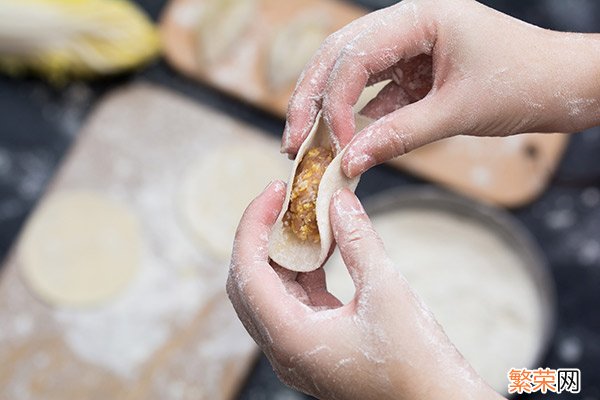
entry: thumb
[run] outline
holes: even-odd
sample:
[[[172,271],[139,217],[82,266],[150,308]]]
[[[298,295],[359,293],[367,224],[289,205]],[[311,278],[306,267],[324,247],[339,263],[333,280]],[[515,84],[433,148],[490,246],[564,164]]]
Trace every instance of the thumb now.
[[[459,134],[453,122],[453,117],[446,111],[448,108],[436,100],[436,95],[426,97],[419,101],[403,107],[381,118],[356,134],[349,144],[342,161],[342,167],[345,174],[349,177],[357,176],[374,166],[397,156],[407,153],[412,150],[445,137]]]
[[[390,263],[382,241],[374,230],[370,221],[357,197],[347,189],[342,189],[333,196],[330,208],[330,215],[334,236],[344,262],[348,269],[358,293],[360,294],[362,289],[367,283],[372,284],[377,280],[382,279],[381,268],[385,268]]]

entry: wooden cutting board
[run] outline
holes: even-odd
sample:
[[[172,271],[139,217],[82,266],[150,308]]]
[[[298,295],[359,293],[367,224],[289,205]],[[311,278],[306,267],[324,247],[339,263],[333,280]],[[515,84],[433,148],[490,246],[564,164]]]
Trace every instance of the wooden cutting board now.
[[[472,198],[496,205],[508,207],[520,207],[532,201],[543,192],[557,167],[568,141],[568,136],[564,134],[524,134],[505,138],[460,136],[439,141],[418,149],[406,155],[392,160],[390,164],[429,180],[433,181]]]
[[[197,41],[197,26],[204,10],[205,0],[174,0],[167,5],[161,20],[160,27],[166,59],[178,70],[189,77],[208,83],[219,89],[278,115],[284,116],[291,93],[295,83],[294,79],[277,90],[269,86],[267,76],[269,52],[276,34],[295,20],[305,18],[323,18],[323,29],[330,33],[334,32],[353,20],[365,14],[365,10],[339,0],[263,0],[249,1],[255,4],[256,9],[251,22],[241,34],[241,39],[231,47],[231,56],[226,56],[212,63],[203,61]]]
[[[256,354],[255,345],[240,323],[224,292],[228,262],[199,245],[177,220],[175,195],[185,171],[191,163],[212,153],[217,146],[261,144],[278,151],[276,140],[211,109],[200,106],[167,91],[146,85],[134,85],[108,95],[94,112],[40,204],[37,210],[54,194],[71,190],[86,190],[115,199],[133,211],[143,226],[144,256],[134,280],[117,296],[93,308],[70,309],[46,304],[29,291],[19,271],[22,258],[18,245],[24,238],[19,238],[4,267],[0,282],[0,398],[13,400],[28,399],[231,399],[237,392]],[[206,196],[222,196],[224,193],[205,193]]]
[[[329,23],[326,28],[332,33],[355,19],[364,15],[368,12],[345,1],[331,0],[256,0],[257,9],[250,25],[241,35],[239,40],[229,49],[229,55],[214,63],[204,63],[200,54],[198,23],[210,0],[170,0],[161,19],[161,32],[165,48],[166,59],[175,69],[187,76],[210,85],[285,118],[288,101],[293,89],[293,83],[280,90],[272,90],[264,78],[270,50],[278,31],[304,15],[325,18]],[[529,134],[518,138],[476,138],[470,137],[446,139],[394,160],[389,164],[473,198],[505,207],[518,207],[531,201],[544,190],[559,161],[567,142],[566,135]]]

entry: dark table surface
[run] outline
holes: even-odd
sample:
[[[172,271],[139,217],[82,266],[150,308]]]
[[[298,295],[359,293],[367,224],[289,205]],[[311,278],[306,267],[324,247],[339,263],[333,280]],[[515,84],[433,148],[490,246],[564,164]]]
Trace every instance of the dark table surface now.
[[[587,400],[600,400],[600,127],[573,136],[559,168],[545,193],[533,203],[511,213],[523,223],[537,241],[546,256],[557,287],[557,326],[549,351],[541,365],[552,368],[580,368],[582,372],[582,392],[578,395],[560,395]],[[88,112],[103,94],[116,87],[134,81],[152,82],[167,87],[279,136],[283,127],[283,121],[214,90],[181,77],[162,60],[138,73],[87,83],[74,83],[59,91],[35,79],[14,80],[0,75],[0,257],[4,258],[25,220],[43,191],[66,152],[73,143]],[[486,4],[523,20],[547,28],[569,31],[600,32],[600,3],[592,0],[540,0],[532,1],[486,0]],[[301,399],[306,397],[288,389],[277,380],[266,359],[261,357],[240,395],[240,399]],[[425,184],[419,180],[385,167],[377,167],[367,173],[357,193],[362,198],[392,187]],[[153,18],[157,19],[164,5],[164,0],[137,0]],[[361,0],[356,2],[373,9],[393,4],[388,0]],[[549,399],[559,396],[535,394],[529,397]]]

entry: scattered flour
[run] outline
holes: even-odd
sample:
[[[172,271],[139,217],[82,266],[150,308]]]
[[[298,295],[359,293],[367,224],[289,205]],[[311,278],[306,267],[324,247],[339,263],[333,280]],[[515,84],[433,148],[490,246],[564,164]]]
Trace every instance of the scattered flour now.
[[[81,83],[73,83],[66,90],[61,100],[60,109],[62,112],[57,113],[59,120],[59,124],[64,132],[70,137],[74,137],[77,133],[82,124],[88,109],[91,105],[94,95],[93,91],[88,85]]]
[[[144,268],[126,293],[107,306],[95,310],[75,311],[57,309],[54,316],[65,328],[66,344],[81,358],[91,363],[103,366],[126,378],[134,378],[137,370],[170,336],[173,319],[189,319],[203,301],[208,291],[201,279],[186,279],[175,274],[163,265],[148,259]]]
[[[558,353],[561,358],[564,362],[573,363],[577,363],[581,358],[583,350],[583,346],[581,341],[578,337],[574,336],[568,336],[559,342]]]
[[[581,200],[584,205],[590,208],[597,206],[600,202],[600,190],[594,187],[590,187],[585,189],[584,189],[582,193],[581,194]]]
[[[145,363],[177,332],[187,325],[210,299],[222,291],[227,269],[225,263],[217,263],[191,240],[178,221],[175,194],[179,180],[177,175],[191,155],[198,157],[197,132],[205,130],[225,137],[230,126],[212,113],[204,112],[177,97],[140,95],[136,102],[124,95],[121,99],[115,99],[96,121],[99,125],[91,135],[98,149],[110,149],[102,159],[90,158],[88,153],[75,153],[73,162],[80,168],[69,168],[62,178],[62,185],[88,186],[91,190],[97,189],[123,203],[135,211],[142,226],[144,244],[140,269],[126,291],[97,307],[83,310],[52,309],[52,316],[64,331],[65,343],[77,357],[91,364],[103,367],[125,379],[134,379],[144,371]],[[130,125],[134,121],[144,121],[138,129]],[[222,316],[224,320],[232,317],[229,311]],[[110,121],[110,127],[106,127],[103,115]],[[91,175],[96,176],[96,182],[88,182]],[[140,135],[130,135],[132,131],[139,131]],[[136,150],[144,146],[144,153]],[[105,171],[104,175],[93,171]]]
[[[57,125],[67,137],[72,138],[77,134],[90,107],[95,97],[95,93],[89,85],[81,82],[76,82],[69,85],[59,93],[52,93],[44,86],[36,87],[32,95],[32,100],[41,106],[42,114],[45,119]]]
[[[581,245],[578,254],[578,259],[582,264],[586,265],[590,265],[594,264],[600,260],[600,244],[595,239],[591,238],[592,239],[585,240]]]
[[[138,86],[114,94],[100,106],[85,129],[84,141],[71,152],[69,160],[53,184],[53,190],[79,189],[101,193],[127,206],[140,222],[143,239],[140,268],[124,291],[98,305],[84,309],[61,309],[48,307],[31,296],[24,296],[24,288],[14,268],[8,268],[2,301],[6,306],[0,316],[0,359],[15,359],[9,369],[10,384],[0,390],[0,398],[29,399],[42,392],[57,398],[71,398],[66,393],[81,393],[79,397],[117,388],[120,395],[171,399],[226,398],[224,391],[233,389],[227,382],[239,382],[255,350],[255,345],[243,328],[224,293],[227,264],[214,259],[204,247],[199,246],[178,218],[177,192],[186,169],[195,160],[208,157],[215,147],[266,140],[256,131],[173,94],[147,86]],[[42,176],[44,164],[30,165],[28,170],[23,166],[25,158],[6,153],[0,164],[0,172],[10,171],[7,176]],[[0,200],[0,213],[7,217],[18,211],[16,204]],[[221,192],[202,192],[200,196],[211,196],[218,201]],[[238,186],[229,184],[227,193],[235,196]],[[137,382],[143,382],[147,395],[139,394]],[[239,179],[243,180],[251,164],[242,167]],[[64,385],[64,376],[78,377]],[[54,341],[59,341],[59,351],[54,352]],[[274,141],[269,153],[276,154]],[[256,193],[268,183],[266,178]]]
[[[551,211],[546,215],[546,225],[550,228],[556,230],[560,230],[568,228],[572,226],[575,222],[577,217],[574,211],[570,208],[564,208]]]

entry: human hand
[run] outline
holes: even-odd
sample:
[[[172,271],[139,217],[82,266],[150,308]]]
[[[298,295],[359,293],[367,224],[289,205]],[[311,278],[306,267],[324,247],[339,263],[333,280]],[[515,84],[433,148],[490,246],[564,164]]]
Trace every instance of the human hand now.
[[[600,75],[600,40],[598,35],[565,33],[546,30],[520,21],[471,0],[406,0],[396,5],[373,13],[355,21],[329,37],[306,68],[290,101],[281,150],[294,156],[310,129],[318,112],[322,107],[324,118],[340,148],[349,145],[343,160],[343,170],[350,178],[358,175],[374,165],[439,139],[461,134],[472,135],[499,136],[525,132],[574,132],[600,123],[600,86],[597,82]],[[363,111],[366,115],[378,120],[354,136],[353,107],[365,86],[387,79],[393,79]]]
[[[322,399],[431,399],[500,398],[472,369],[450,342],[432,315],[413,292],[387,256],[382,243],[356,197],[348,190],[338,191],[331,203],[331,220],[335,238],[357,289],[355,298],[344,306],[326,290],[324,269],[306,273],[296,273],[268,264],[268,243],[270,230],[280,211],[285,195],[285,185],[275,181],[246,209],[236,235],[227,287],[227,292],[243,324],[267,356],[280,379],[292,387]]]

